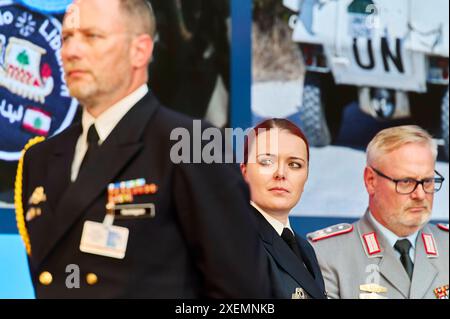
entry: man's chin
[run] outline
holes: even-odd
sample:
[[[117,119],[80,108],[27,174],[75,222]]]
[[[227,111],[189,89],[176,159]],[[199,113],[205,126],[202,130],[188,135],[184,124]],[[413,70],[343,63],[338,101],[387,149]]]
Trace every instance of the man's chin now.
[[[431,217],[431,215],[429,212],[425,212],[423,213],[415,213],[418,215],[414,216],[409,216],[407,223],[404,223],[407,225],[411,227],[419,227],[419,228],[423,226],[427,223],[428,223]]]
[[[80,101],[86,100],[93,96],[95,92],[93,91],[92,86],[84,85],[82,86],[76,85],[72,86],[69,86],[69,89],[70,95]]]

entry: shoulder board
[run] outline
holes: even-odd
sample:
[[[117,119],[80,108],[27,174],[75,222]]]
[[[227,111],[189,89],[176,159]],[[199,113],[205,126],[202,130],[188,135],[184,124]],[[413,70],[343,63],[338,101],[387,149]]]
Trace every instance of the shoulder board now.
[[[353,225],[346,223],[341,223],[336,225],[335,225],[307,234],[307,238],[312,241],[315,242],[324,239],[333,237],[347,233],[351,232],[353,229]]]
[[[448,232],[449,230],[449,224],[444,224],[440,223],[436,225],[439,227],[437,228],[441,228],[440,229]]]

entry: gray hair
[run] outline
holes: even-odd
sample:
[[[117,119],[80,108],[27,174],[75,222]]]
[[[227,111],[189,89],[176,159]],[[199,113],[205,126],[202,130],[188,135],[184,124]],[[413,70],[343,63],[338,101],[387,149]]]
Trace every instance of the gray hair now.
[[[143,0],[119,0],[120,9],[122,9],[127,15],[138,30],[137,31],[141,33],[149,34],[153,40],[156,33],[156,19],[151,5],[149,1]]]
[[[373,164],[373,163],[382,156],[397,149],[406,144],[411,143],[419,143],[427,145],[430,149],[435,160],[436,160],[438,151],[437,148],[437,143],[433,140],[431,135],[425,130],[415,125],[405,125],[385,129],[378,132],[368,145],[367,150],[367,165]]]

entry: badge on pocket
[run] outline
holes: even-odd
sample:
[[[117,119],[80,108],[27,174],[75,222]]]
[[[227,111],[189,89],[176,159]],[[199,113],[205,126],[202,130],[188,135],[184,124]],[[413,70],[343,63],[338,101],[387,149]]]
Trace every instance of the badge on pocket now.
[[[126,251],[129,233],[128,228],[90,221],[85,221],[80,244],[80,249],[82,252],[120,259],[124,259]]]

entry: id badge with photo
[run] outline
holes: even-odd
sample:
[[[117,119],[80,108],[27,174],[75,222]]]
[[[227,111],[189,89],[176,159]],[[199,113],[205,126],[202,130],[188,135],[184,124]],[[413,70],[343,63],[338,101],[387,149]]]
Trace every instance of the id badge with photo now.
[[[83,252],[112,258],[123,259],[125,256],[129,233],[129,229],[124,227],[116,226],[106,223],[102,223],[90,221],[85,221],[80,244],[80,250]]]

